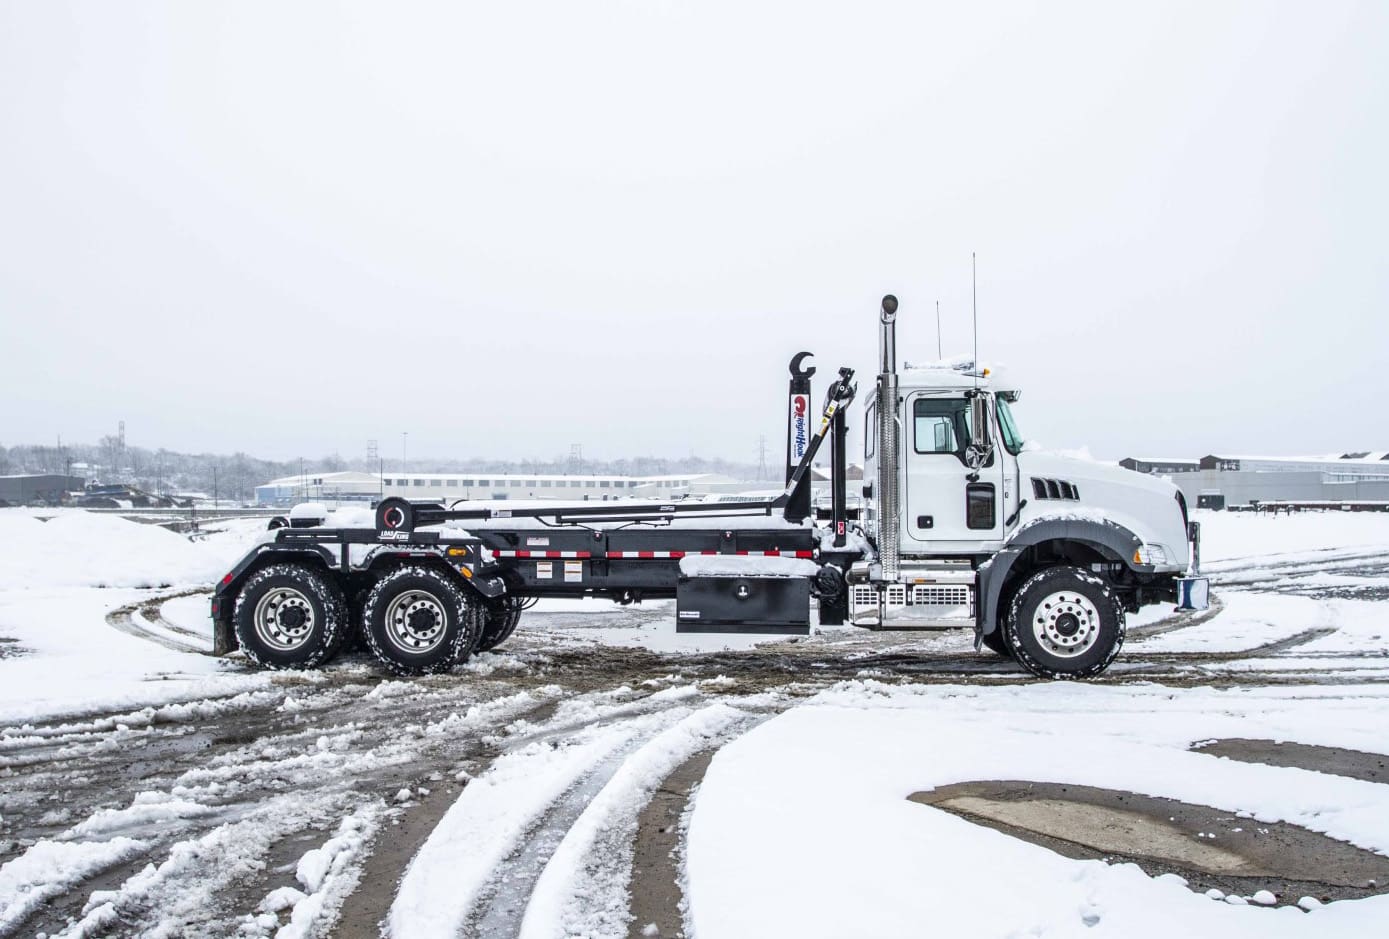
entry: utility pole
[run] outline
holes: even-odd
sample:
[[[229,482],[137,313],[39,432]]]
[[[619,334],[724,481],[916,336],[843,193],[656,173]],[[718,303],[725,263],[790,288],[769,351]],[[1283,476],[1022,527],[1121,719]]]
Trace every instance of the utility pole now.
[[[767,439],[765,435],[759,436],[759,461],[758,480],[765,480],[768,478],[767,451]]]
[[[218,509],[219,503],[218,480],[218,472],[215,463],[213,467],[214,495],[214,510]]]

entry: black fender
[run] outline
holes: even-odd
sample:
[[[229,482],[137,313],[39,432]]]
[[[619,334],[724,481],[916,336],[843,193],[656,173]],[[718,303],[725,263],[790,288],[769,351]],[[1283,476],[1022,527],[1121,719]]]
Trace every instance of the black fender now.
[[[1086,546],[1112,561],[1122,562],[1132,568],[1132,558],[1144,542],[1126,527],[1110,521],[1074,518],[1041,518],[1022,527],[999,552],[978,569],[978,601],[976,605],[976,634],[980,637],[997,631],[999,604],[1003,588],[1016,561],[1029,547],[1048,542],[1068,542]]]
[[[444,573],[462,589],[474,591],[490,601],[506,594],[506,586],[501,577],[490,573],[481,573],[470,569],[469,573],[464,573],[450,563],[440,554],[433,553],[423,554],[415,550],[403,551],[393,546],[381,546],[372,550],[362,565],[362,570],[373,574],[402,563],[425,564]]]

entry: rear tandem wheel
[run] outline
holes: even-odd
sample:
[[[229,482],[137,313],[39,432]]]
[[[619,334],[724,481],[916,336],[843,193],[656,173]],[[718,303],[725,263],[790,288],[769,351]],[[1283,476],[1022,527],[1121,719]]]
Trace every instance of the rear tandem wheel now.
[[[323,665],[338,651],[349,629],[346,603],[339,588],[318,570],[297,563],[281,563],[267,566],[253,575],[238,593],[233,610],[234,627],[239,645],[248,659],[260,666],[273,669],[311,669]]]
[[[486,609],[485,620],[475,651],[481,652],[492,650],[506,641],[515,630],[522,612],[522,607],[508,604],[497,608]]]
[[[375,583],[363,603],[362,618],[363,635],[373,654],[389,670],[401,675],[417,675],[443,672],[468,659],[480,634],[483,621],[479,602],[466,594],[444,574],[434,568],[408,564],[390,572]]]

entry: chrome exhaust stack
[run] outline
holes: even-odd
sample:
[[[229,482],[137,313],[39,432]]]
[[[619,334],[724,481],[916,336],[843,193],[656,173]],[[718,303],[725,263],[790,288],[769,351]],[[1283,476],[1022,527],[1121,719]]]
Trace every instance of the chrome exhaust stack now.
[[[895,582],[900,574],[900,503],[898,385],[895,325],[898,303],[896,296],[886,295],[881,303],[879,348],[880,370],[877,381],[878,443],[877,477],[875,487],[877,497],[876,530],[881,580]]]

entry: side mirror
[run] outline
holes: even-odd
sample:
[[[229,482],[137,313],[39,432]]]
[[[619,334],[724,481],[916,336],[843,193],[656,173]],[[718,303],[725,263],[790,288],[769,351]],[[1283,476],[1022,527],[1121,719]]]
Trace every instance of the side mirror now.
[[[986,449],[990,446],[988,426],[988,398],[982,394],[975,394],[971,399],[971,441],[977,447]]]
[[[986,465],[992,453],[992,444],[989,433],[988,413],[990,400],[987,395],[976,392],[970,397],[971,431],[971,439],[966,458],[971,469],[976,471]]]

